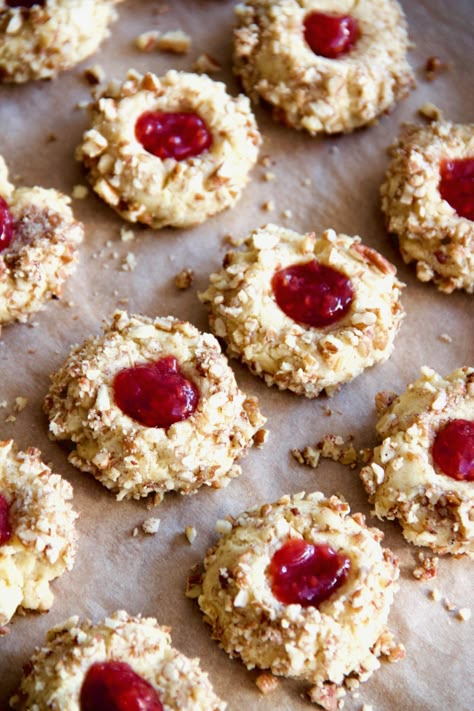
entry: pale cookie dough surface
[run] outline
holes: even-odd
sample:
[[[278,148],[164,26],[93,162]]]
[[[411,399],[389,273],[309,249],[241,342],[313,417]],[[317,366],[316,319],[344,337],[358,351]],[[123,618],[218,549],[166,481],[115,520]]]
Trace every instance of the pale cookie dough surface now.
[[[0,0],[0,81],[20,83],[31,80],[53,78],[61,71],[71,68],[96,51],[101,43],[109,34],[108,25],[118,17],[114,6],[123,0],[45,0],[43,5],[35,5],[29,9],[21,7],[9,8]]]
[[[47,300],[61,296],[63,284],[73,271],[78,258],[77,247],[83,240],[84,232],[83,225],[75,220],[70,205],[70,198],[53,189],[44,189],[39,187],[15,189],[8,179],[8,172],[4,160],[0,155],[0,195],[7,203],[14,222],[14,236],[9,246],[0,252],[0,325],[15,321],[26,321],[29,315],[41,309]]]
[[[80,622],[78,617],[73,617],[48,632],[45,646],[35,652],[27,669],[24,674],[17,692],[10,701],[10,706],[20,711],[41,711],[46,708],[55,711],[79,711],[81,686],[91,664],[109,661],[124,662],[131,666],[134,672],[150,683],[156,691],[165,711],[224,711],[227,705],[216,696],[206,673],[201,670],[198,659],[190,659],[172,647],[168,628],[159,625],[154,618],[133,617],[122,611],[117,611],[100,623],[94,625],[89,621]]]
[[[42,461],[40,451],[31,447],[25,452],[19,451],[12,440],[0,441],[0,491],[9,506],[9,522],[12,533],[8,541],[0,546],[0,627],[7,624],[19,607],[47,612],[55,599],[50,587],[50,582],[72,568],[76,549],[75,521],[77,517],[71,506],[72,486],[60,476],[51,472],[50,468]]]
[[[240,251],[232,251],[225,257],[223,270],[210,276],[210,287],[199,297],[210,309],[209,319],[212,331],[227,342],[229,355],[239,358],[268,384],[314,398],[323,390],[330,394],[369,367],[388,358],[393,348],[393,342],[404,313],[400,300],[401,283],[397,280],[395,267],[376,251],[362,244],[359,237],[351,237],[326,230],[319,238],[313,233],[302,235],[288,229],[269,224],[251,233]],[[271,281],[275,272],[291,265],[308,262],[314,259],[341,272],[351,279],[354,297],[350,310],[342,319],[329,326],[317,328],[298,323],[284,313],[275,301]]]
[[[431,453],[434,438],[439,429],[454,419],[474,420],[474,368],[459,368],[444,378],[431,369],[424,366],[420,379],[408,386],[407,390],[386,407],[381,406],[381,417],[375,426],[382,443],[374,449],[371,463],[362,469],[361,477],[377,516],[381,518],[399,519],[405,538],[416,545],[428,546],[440,554],[449,553],[474,557],[474,482],[459,481],[435,470]]]
[[[53,439],[72,440],[75,446],[68,459],[81,470],[92,473],[103,485],[117,493],[117,499],[144,497],[153,492],[157,504],[167,491],[176,490],[184,494],[194,493],[203,484],[219,489],[242,472],[236,461],[253,443],[253,438],[266,420],[259,412],[257,399],[245,396],[238,388],[232,371],[215,338],[210,334],[202,333],[189,323],[170,317],[152,319],[117,311],[102,336],[87,340],[84,344],[73,349],[60,370],[52,376],[52,385],[45,402],[45,409],[50,420],[49,431]],[[114,402],[113,379],[120,370],[139,364],[156,361],[165,356],[175,356],[183,374],[197,386],[199,393],[198,409],[187,419],[173,424],[168,429],[144,426],[125,414]]]
[[[393,0],[325,0],[249,0],[236,6],[238,24],[234,38],[234,71],[241,79],[247,93],[255,100],[260,97],[272,106],[274,117],[291,127],[307,130],[310,134],[348,132],[366,124],[388,109],[399,99],[405,96],[413,85],[413,76],[406,59],[408,42],[405,19],[401,7]],[[316,55],[305,40],[303,23],[306,15],[314,11],[335,14],[348,14],[358,21],[360,37],[349,52],[334,60]]]
[[[285,496],[275,503],[253,508],[227,523],[229,529],[206,555],[203,574],[188,591],[188,596],[197,597],[206,622],[212,626],[212,634],[228,654],[241,658],[248,668],[257,667],[270,670],[274,674],[306,680],[320,688],[326,681],[340,686],[349,674],[365,680],[379,666],[377,642],[383,639],[393,641],[386,625],[399,574],[398,561],[389,549],[383,549],[379,543],[383,535],[378,529],[366,527],[362,514],[349,515],[349,505],[334,496],[326,500],[323,494],[318,493]],[[344,584],[317,607],[282,603],[273,595],[268,567],[274,554],[284,543],[293,538],[302,539],[310,543],[327,545],[350,559],[350,573]]]
[[[225,85],[206,76],[170,70],[161,78],[149,73],[142,75],[130,70],[123,84],[111,83],[90,106],[90,129],[84,134],[82,144],[77,151],[77,156],[86,166],[93,189],[125,219],[158,228],[166,226],[185,227],[200,223],[218,212],[235,204],[248,180],[248,174],[256,161],[261,138],[247,97],[240,95],[234,99],[227,93]],[[146,111],[179,112],[197,113],[213,136],[212,146],[199,155],[180,161],[171,158],[161,159],[146,151],[135,135],[135,125],[138,118]]]
[[[458,215],[456,211],[439,193],[440,165],[443,160],[474,158],[474,124],[455,124],[444,120],[427,126],[405,125],[397,142],[391,149],[391,162],[381,189],[382,203],[388,230],[398,236],[400,250],[405,263],[415,262],[417,277],[424,282],[433,281],[442,292],[450,293],[456,289],[463,289],[470,293],[474,293],[474,222]]]

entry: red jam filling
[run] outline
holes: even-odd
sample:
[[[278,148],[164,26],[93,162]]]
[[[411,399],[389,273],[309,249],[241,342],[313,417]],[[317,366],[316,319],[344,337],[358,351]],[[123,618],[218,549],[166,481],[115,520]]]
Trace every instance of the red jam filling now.
[[[6,543],[10,540],[12,532],[9,520],[9,507],[7,502],[4,496],[0,493],[0,546]]]
[[[168,428],[173,424],[188,418],[193,414],[197,407],[199,396],[197,387],[183,375],[179,368],[176,358],[169,356],[152,363],[141,364],[121,371],[115,376],[113,384],[115,403],[124,413],[146,427]]]
[[[80,711],[163,711],[163,707],[155,690],[150,683],[134,672],[132,668],[126,663],[114,661],[99,663],[95,663],[89,668],[81,688],[80,697]]]
[[[301,539],[290,539],[273,555],[269,568],[272,591],[275,597],[284,604],[299,604],[304,607],[312,606],[317,607],[331,596],[347,579],[350,568],[350,560],[346,556],[336,553],[329,545],[311,544]]]
[[[457,419],[451,421],[437,433],[432,448],[432,456],[436,467],[444,474],[460,481],[474,481],[474,421]]]
[[[315,11],[306,15],[304,22],[304,37],[311,50],[316,54],[327,58],[334,59],[348,53],[353,47],[359,36],[359,27],[356,19],[349,15],[338,15],[319,12]]]
[[[7,203],[1,196],[0,199],[0,252],[6,249],[10,244],[13,238],[14,230],[14,222]]]
[[[212,144],[213,140],[212,135],[203,120],[195,113],[170,113],[149,111],[142,114],[138,119],[135,126],[135,135],[138,140],[148,152],[162,159],[171,158],[180,161],[199,155],[208,149]]]
[[[272,279],[273,292],[277,303],[287,316],[298,322],[314,327],[319,328],[333,324],[346,315],[350,308],[353,298],[353,290],[350,280],[339,271],[314,261],[294,265],[278,271],[274,275]]]
[[[474,158],[466,158],[468,159],[450,160],[441,161],[439,190],[441,197],[449,203],[457,213],[461,217],[474,221]]]

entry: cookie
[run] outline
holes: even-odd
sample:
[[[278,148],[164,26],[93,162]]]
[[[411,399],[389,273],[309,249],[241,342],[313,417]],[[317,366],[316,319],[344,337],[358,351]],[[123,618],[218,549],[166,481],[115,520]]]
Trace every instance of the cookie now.
[[[274,118],[293,128],[306,130],[311,134],[349,132],[372,121],[390,108],[412,88],[414,81],[406,56],[408,41],[404,13],[396,0],[362,0],[356,3],[345,0],[341,2],[313,0],[248,0],[236,6],[237,27],[234,33],[234,71],[239,76],[246,91],[253,100],[262,99],[272,107]]]
[[[31,80],[53,78],[60,72],[71,68],[96,51],[101,43],[109,34],[108,25],[118,17],[114,6],[123,0],[40,0],[21,3],[8,1],[1,3],[0,14],[0,81],[21,83]]]
[[[52,384],[45,402],[45,410],[50,420],[49,431],[52,439],[71,440],[75,446],[68,459],[81,470],[92,473],[103,485],[116,493],[118,499],[143,497],[153,492],[157,504],[165,492],[175,490],[185,494],[194,493],[202,485],[220,488],[242,472],[236,462],[253,443],[253,438],[266,419],[259,412],[257,398],[246,397],[238,388],[233,374],[214,336],[200,332],[191,324],[171,317],[150,319],[117,311],[102,335],[74,348],[59,371],[52,376]]]
[[[317,698],[317,689],[328,683],[340,686],[349,674],[364,680],[379,666],[380,640],[393,640],[386,625],[399,574],[398,561],[389,549],[383,549],[380,544],[383,534],[375,528],[367,528],[362,514],[349,515],[349,505],[334,496],[327,499],[319,492],[306,495],[285,496],[275,503],[253,508],[229,522],[221,521],[220,528],[225,531],[217,544],[206,552],[203,575],[191,578],[188,595],[197,598],[205,620],[212,628],[212,635],[230,656],[239,657],[249,669],[256,667],[270,670],[273,674],[307,680],[316,686],[311,695]]]
[[[474,559],[474,369],[470,367],[459,368],[444,378],[428,367],[424,367],[418,380],[413,383],[400,395],[387,398],[382,394],[377,398],[380,417],[375,428],[382,443],[374,449],[371,462],[361,470],[361,478],[378,518],[398,519],[402,527],[404,537],[415,545],[428,546],[440,554],[466,555]]]
[[[215,695],[206,673],[201,670],[198,659],[190,659],[172,647],[168,628],[159,625],[154,618],[133,617],[119,610],[97,625],[74,617],[48,631],[45,646],[36,650],[25,670],[16,694],[10,699],[10,706],[19,711],[35,709],[51,709],[65,711],[84,711],[95,708],[141,708],[156,711],[224,711],[227,705]]]
[[[60,297],[63,284],[73,271],[78,257],[77,246],[83,241],[84,231],[82,224],[75,220],[70,207],[70,198],[53,189],[44,189],[39,187],[15,189],[8,179],[8,172],[4,160],[0,155],[0,325],[15,321],[26,321],[29,315],[41,309],[47,300]]]
[[[449,293],[456,289],[463,289],[471,294],[474,290],[474,124],[461,125],[439,120],[425,127],[407,123],[403,128],[398,141],[391,149],[391,161],[381,190],[382,204],[388,230],[398,237],[400,251],[405,263],[415,262],[417,277],[424,282],[433,281],[442,292]]]
[[[123,84],[111,83],[90,106],[90,127],[77,151],[77,157],[84,163],[94,190],[125,219],[158,228],[166,226],[186,227],[201,223],[209,217],[235,204],[248,180],[248,174],[256,161],[261,138],[247,98],[243,94],[234,99],[227,92],[224,84],[206,76],[172,70],[160,78],[150,73],[142,75],[130,70]]]
[[[343,383],[353,379],[369,366],[387,359],[392,351],[394,338],[404,314],[400,301],[401,283],[397,280],[395,267],[376,251],[362,244],[359,237],[351,237],[326,230],[319,238],[313,233],[302,235],[288,229],[269,224],[252,232],[240,251],[229,252],[224,259],[223,270],[210,276],[210,286],[199,297],[210,309],[210,325],[214,333],[226,341],[229,355],[239,358],[268,384],[314,398],[322,391],[331,394]]]
[[[25,609],[44,611],[49,610],[55,598],[50,588],[50,582],[72,568],[76,549],[75,521],[77,517],[71,506],[72,488],[68,482],[53,472],[41,459],[41,452],[31,447],[25,452],[19,451],[12,440],[0,441],[0,627],[7,624],[19,606]]]

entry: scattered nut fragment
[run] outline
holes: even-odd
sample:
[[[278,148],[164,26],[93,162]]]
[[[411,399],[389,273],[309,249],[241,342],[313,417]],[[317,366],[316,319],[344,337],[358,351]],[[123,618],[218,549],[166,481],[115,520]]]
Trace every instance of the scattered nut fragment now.
[[[271,200],[269,200],[262,204],[262,206],[261,206],[264,211],[270,212],[274,210],[275,208],[275,203]]]
[[[156,49],[160,35],[160,32],[157,30],[151,30],[142,33],[136,37],[135,41],[135,45],[137,49],[143,52],[151,52]]]
[[[219,72],[222,68],[222,65],[213,57],[207,53],[203,53],[195,61],[192,66],[193,71],[197,73],[203,73],[210,74]]]
[[[279,683],[278,678],[269,672],[263,672],[257,676],[255,681],[256,685],[260,691],[263,695],[267,695],[271,693],[278,687]]]
[[[342,687],[339,687],[332,683],[326,683],[326,684],[314,686],[309,690],[308,695],[311,701],[317,704],[326,711],[335,711],[342,706],[342,700],[346,693]]]
[[[87,82],[91,85],[96,85],[105,80],[106,74],[103,68],[98,64],[96,64],[90,67],[89,67],[84,70],[83,75]]]
[[[264,173],[263,177],[264,181],[268,182],[273,181],[276,177],[275,173],[272,172],[272,171],[268,171]]]
[[[293,214],[291,210],[289,209],[285,209],[282,214],[284,215],[282,216],[288,219],[292,218]]]
[[[28,399],[20,396],[15,398],[15,400],[14,411],[18,413],[22,411],[26,406],[28,402]]]
[[[444,62],[437,56],[430,56],[426,61],[424,69],[425,71],[425,77],[428,81],[432,81],[440,74],[448,69],[450,65],[448,63]]]
[[[139,529],[138,527],[134,527],[132,531],[132,535],[133,537],[137,537],[139,533]]]
[[[442,110],[431,102],[427,102],[418,109],[418,114],[424,118],[428,119],[430,121],[441,121],[443,118],[443,114]]]
[[[456,609],[456,605],[450,600],[446,597],[444,600],[444,604],[447,611],[451,612],[455,610]]]
[[[83,199],[87,196],[89,191],[87,186],[79,184],[78,184],[73,187],[72,193],[72,197],[75,199]]]
[[[262,155],[258,162],[260,162],[258,163],[264,167],[268,167],[271,166],[272,162],[272,161],[269,155]]]
[[[352,443],[346,443],[343,437],[339,435],[330,434],[324,436],[315,447],[308,446],[301,450],[295,449],[291,450],[292,455],[300,464],[304,464],[314,468],[318,466],[321,458],[330,459],[348,466],[352,469],[357,466],[359,459],[357,451]]]
[[[142,529],[145,534],[152,535],[156,534],[158,532],[160,524],[160,519],[151,517],[145,520],[144,520],[141,526]]]
[[[189,35],[181,30],[172,31],[166,32],[158,38],[157,45],[158,50],[164,52],[168,52],[176,54],[184,54],[188,53],[191,47],[191,39]]]
[[[270,434],[268,429],[261,428],[261,429],[256,432],[253,438],[253,442],[255,447],[260,448],[265,444]]]
[[[439,336],[439,340],[446,343],[451,343],[452,341],[451,335],[450,337],[449,334],[444,333]]]
[[[185,290],[191,287],[194,277],[194,270],[187,268],[183,268],[175,277],[175,285],[178,289]]]
[[[422,581],[426,581],[434,578],[437,574],[438,570],[439,558],[435,556],[431,557],[427,556],[423,553],[419,553],[418,558],[421,564],[421,565],[416,567],[413,571],[413,576],[418,580]]]
[[[126,242],[133,241],[135,237],[135,233],[132,230],[122,226],[120,230],[120,237],[122,242]]]
[[[137,264],[137,259],[133,252],[129,252],[123,260],[121,266],[121,270],[124,271],[132,271],[136,268]]]
[[[192,544],[196,538],[197,536],[197,529],[192,526],[186,526],[185,529],[185,535],[189,543]]]
[[[440,589],[434,588],[430,590],[429,594],[431,599],[435,602],[437,602],[441,600],[441,594],[439,590]]]
[[[471,617],[471,609],[467,608],[460,608],[457,613],[457,616],[459,620],[464,621],[468,621]]]

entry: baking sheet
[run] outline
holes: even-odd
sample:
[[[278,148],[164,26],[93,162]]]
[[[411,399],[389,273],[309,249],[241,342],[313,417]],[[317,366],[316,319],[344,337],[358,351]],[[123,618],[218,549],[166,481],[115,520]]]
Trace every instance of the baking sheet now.
[[[460,365],[474,364],[473,299],[462,292],[447,296],[417,281],[412,270],[405,267],[384,231],[377,194],[387,162],[386,150],[404,120],[412,120],[421,104],[433,101],[452,121],[467,122],[473,119],[472,72],[473,13],[470,0],[405,0],[404,5],[415,47],[409,57],[418,77],[418,89],[374,127],[341,137],[313,138],[275,124],[263,108],[255,111],[265,141],[261,153],[271,158],[271,168],[257,167],[238,205],[194,229],[154,231],[134,226],[134,242],[121,242],[120,229],[125,223],[93,194],[73,202],[76,215],[85,222],[86,236],[78,269],[66,286],[64,299],[50,304],[28,324],[5,327],[0,340],[0,400],[9,404],[0,411],[0,438],[15,438],[21,448],[38,446],[48,462],[74,485],[80,542],[74,569],[54,583],[56,601],[50,613],[14,617],[10,634],[0,639],[0,706],[5,705],[19,678],[22,667],[48,628],[74,614],[99,619],[119,608],[156,617],[172,628],[173,644],[189,656],[199,656],[218,693],[228,701],[230,711],[244,708],[287,711],[311,708],[301,696],[305,684],[282,680],[276,692],[264,698],[255,687],[256,673],[247,671],[239,661],[231,659],[213,642],[197,608],[183,593],[189,568],[201,560],[207,547],[215,540],[215,520],[299,490],[344,494],[354,511],[371,512],[356,471],[324,459],[316,471],[296,464],[289,449],[316,443],[325,433],[352,434],[358,447],[374,444],[374,394],[383,388],[401,391],[425,363],[445,375]],[[226,249],[224,235],[239,237],[270,220],[302,232],[327,228],[359,235],[398,266],[401,279],[408,285],[402,298],[407,314],[390,361],[366,372],[334,396],[311,401],[267,387],[236,363],[232,364],[241,388],[258,396],[270,430],[268,445],[243,459],[243,475],[221,491],[202,490],[194,497],[169,496],[151,513],[144,502],[119,502],[93,479],[69,466],[65,448],[49,441],[41,404],[49,385],[49,374],[61,365],[72,344],[100,331],[100,324],[117,306],[148,315],[176,315],[206,330],[206,312],[195,295],[206,286],[210,270],[218,269]],[[86,125],[85,113],[76,106],[88,98],[89,89],[81,74],[84,68],[99,62],[109,77],[121,78],[129,67],[161,73],[172,67],[188,71],[199,54],[206,51],[219,60],[224,70],[214,77],[226,82],[232,94],[239,90],[230,70],[233,2],[176,0],[161,14],[163,3],[131,0],[120,5],[120,20],[98,54],[54,81],[0,87],[0,150],[20,184],[54,187],[68,193],[85,179],[72,155]],[[385,530],[385,541],[401,558],[401,586],[390,617],[390,627],[407,648],[407,659],[397,664],[384,664],[345,706],[351,711],[370,703],[375,710],[468,711],[474,707],[472,621],[462,622],[442,604],[446,596],[459,608],[474,608],[473,561],[442,559],[436,580],[426,583],[416,581],[411,573],[417,562],[417,549],[405,543],[397,525],[368,520]],[[151,28],[188,31],[194,41],[189,55],[142,54],[132,45],[136,35]],[[452,66],[430,83],[425,80],[423,68],[429,56],[438,56]],[[132,530],[152,514],[162,520],[157,535],[132,537]],[[193,288],[182,292],[174,286],[174,276],[184,267],[195,270]],[[15,422],[6,422],[18,395],[29,400]],[[137,261],[134,271],[123,271],[123,261],[131,250]],[[185,526],[195,526],[198,536],[191,546],[183,534]],[[443,598],[434,603],[428,591],[438,588]],[[268,199],[276,203],[273,213],[261,209]],[[277,176],[271,183],[263,179],[269,169]],[[451,343],[440,340],[441,333],[450,335]],[[291,219],[282,214],[291,208]]]

